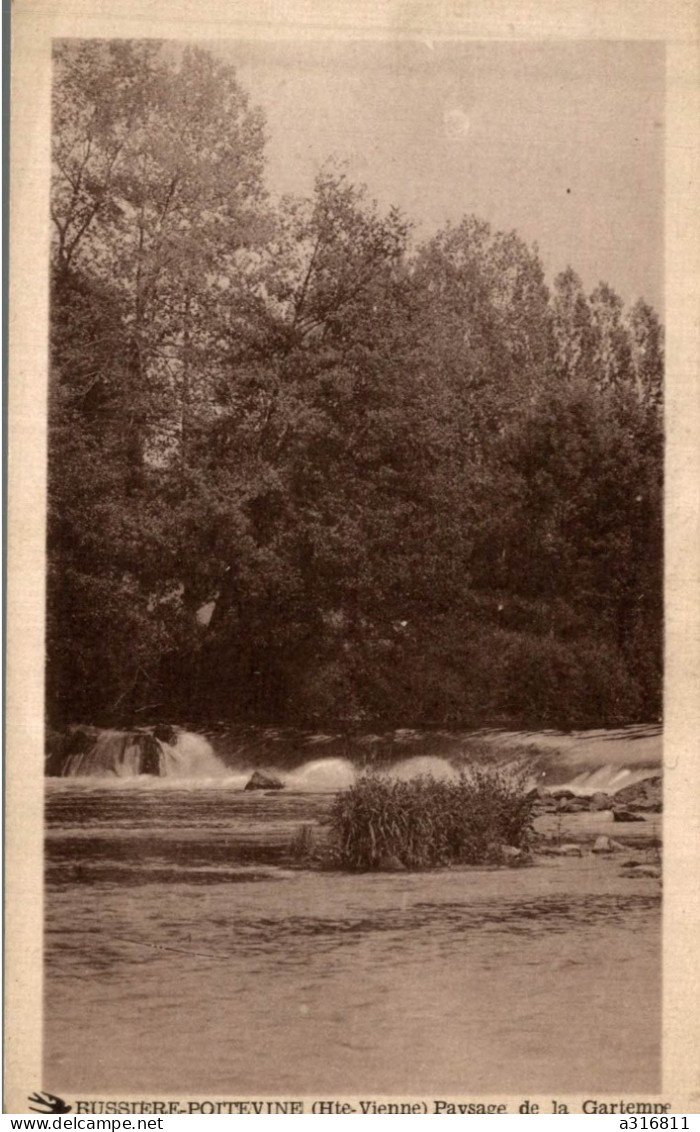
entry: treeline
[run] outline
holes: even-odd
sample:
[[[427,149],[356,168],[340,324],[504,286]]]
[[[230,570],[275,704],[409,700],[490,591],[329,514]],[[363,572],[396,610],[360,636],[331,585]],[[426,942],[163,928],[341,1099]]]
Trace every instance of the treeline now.
[[[406,219],[393,210],[384,216],[339,169],[325,168],[310,199],[272,201],[265,192],[265,127],[230,68],[203,51],[150,43],[72,41],[56,45],[54,70],[47,629],[47,714],[52,723],[227,719],[349,727],[503,723],[565,726],[614,724],[659,715],[662,660],[662,330],[655,312],[641,300],[628,310],[605,283],[588,295],[571,269],[547,287],[537,250],[471,216],[416,248]]]

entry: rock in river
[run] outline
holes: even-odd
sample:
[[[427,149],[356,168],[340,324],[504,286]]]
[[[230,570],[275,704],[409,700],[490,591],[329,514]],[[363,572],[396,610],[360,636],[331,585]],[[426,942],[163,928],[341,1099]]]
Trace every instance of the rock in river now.
[[[598,812],[612,809],[613,803],[609,794],[601,792],[596,792],[589,798],[589,810],[593,812]]]
[[[625,809],[616,809],[613,813],[614,822],[642,822],[645,820],[643,816]]]
[[[618,842],[605,835],[602,835],[597,837],[592,847],[592,852],[599,854],[607,854],[616,852],[624,847]]]
[[[662,812],[662,776],[653,776],[616,792],[614,798],[616,806],[635,811]]]
[[[256,770],[246,784],[245,791],[260,790],[279,790],[284,788],[284,783],[274,776],[268,775]]]

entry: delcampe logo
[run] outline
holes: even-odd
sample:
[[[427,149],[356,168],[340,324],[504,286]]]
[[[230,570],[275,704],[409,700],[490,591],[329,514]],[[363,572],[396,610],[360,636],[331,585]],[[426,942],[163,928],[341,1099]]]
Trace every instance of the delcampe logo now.
[[[29,1107],[29,1111],[40,1113],[57,1114],[63,1114],[72,1111],[72,1106],[68,1104],[61,1098],[47,1092],[36,1092],[28,1097]],[[32,1107],[38,1105],[42,1107]]]

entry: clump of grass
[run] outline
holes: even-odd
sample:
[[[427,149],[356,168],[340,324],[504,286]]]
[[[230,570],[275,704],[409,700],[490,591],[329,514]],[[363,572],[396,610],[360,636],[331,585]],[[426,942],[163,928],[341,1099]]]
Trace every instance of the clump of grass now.
[[[404,782],[375,772],[364,775],[351,787],[337,795],[331,813],[331,849],[334,863],[340,867],[358,870],[382,868],[385,861],[398,862],[406,868],[421,869],[460,863],[473,864],[492,863],[502,859],[504,845],[520,848],[526,845],[531,830],[534,796],[526,791],[525,777],[497,767],[478,767],[463,771],[455,781],[443,781],[427,775]]]

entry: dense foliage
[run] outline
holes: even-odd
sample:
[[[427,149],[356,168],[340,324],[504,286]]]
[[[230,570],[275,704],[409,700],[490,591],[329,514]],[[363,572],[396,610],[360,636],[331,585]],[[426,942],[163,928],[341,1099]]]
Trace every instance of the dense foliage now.
[[[499,863],[503,858],[503,846],[518,848],[526,847],[532,823],[533,794],[527,793],[519,777],[499,768],[480,767],[461,773],[456,781],[439,780],[429,775],[403,781],[377,774],[364,775],[350,788],[336,795],[331,813],[329,848],[332,861],[341,867],[360,870],[392,867],[425,868],[456,864]]]
[[[415,248],[407,221],[394,210],[384,216],[340,170],[325,168],[309,200],[269,201],[264,188],[264,124],[229,67],[202,51],[141,41],[58,43],[55,54],[52,303],[48,541],[47,709],[51,721],[123,722],[161,717],[336,725],[609,724],[659,715],[662,653],[662,329],[654,312],[641,300],[629,311],[604,283],[588,296],[570,269],[548,289],[536,250],[472,217]]]

